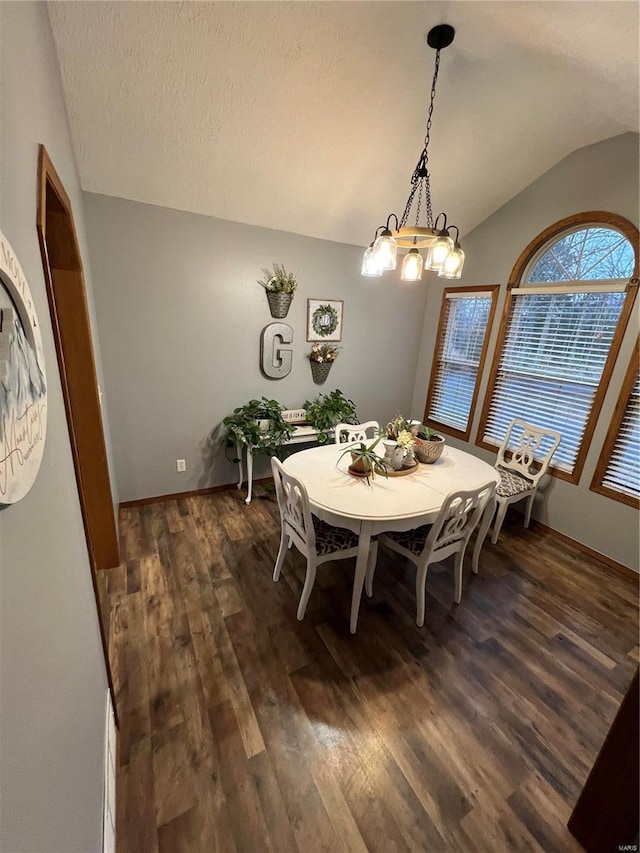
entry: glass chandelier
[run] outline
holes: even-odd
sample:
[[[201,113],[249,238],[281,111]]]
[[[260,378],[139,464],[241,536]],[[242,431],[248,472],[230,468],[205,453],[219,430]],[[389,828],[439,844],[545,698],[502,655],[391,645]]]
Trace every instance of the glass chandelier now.
[[[427,38],[428,45],[436,51],[435,65],[423,148],[412,176],[410,193],[401,219],[390,213],[385,226],[379,226],[369,247],[365,250],[361,273],[365,276],[381,276],[384,271],[396,269],[398,247],[409,249],[402,262],[401,279],[407,281],[421,280],[423,269],[437,272],[438,276],[449,279],[461,279],[465,256],[459,242],[459,231],[456,225],[448,225],[446,213],[440,213],[434,220],[432,209],[430,179],[428,168],[428,152],[441,50],[452,43],[456,31],[449,25],[443,24],[430,29]],[[414,224],[408,224],[413,208],[415,213]],[[424,205],[424,225],[419,219]],[[450,235],[454,229],[456,233],[455,241]],[[390,228],[395,219],[395,229]],[[419,249],[426,250],[423,256]]]

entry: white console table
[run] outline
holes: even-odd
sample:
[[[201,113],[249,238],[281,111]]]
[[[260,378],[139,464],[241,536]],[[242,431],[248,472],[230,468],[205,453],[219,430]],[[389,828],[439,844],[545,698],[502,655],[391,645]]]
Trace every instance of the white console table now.
[[[237,485],[238,490],[242,487],[244,481],[243,460],[243,449],[246,449],[247,457],[247,478],[248,492],[245,502],[248,506],[252,499],[253,459],[254,454],[238,441],[236,444],[236,454],[238,459],[239,471],[239,481]],[[282,446],[287,446],[314,442],[317,440],[318,430],[311,426],[307,425],[294,426],[294,434],[290,439],[284,442]],[[333,436],[334,430],[327,430],[328,435]],[[289,411],[282,413],[286,420]],[[298,410],[290,410],[297,414]]]

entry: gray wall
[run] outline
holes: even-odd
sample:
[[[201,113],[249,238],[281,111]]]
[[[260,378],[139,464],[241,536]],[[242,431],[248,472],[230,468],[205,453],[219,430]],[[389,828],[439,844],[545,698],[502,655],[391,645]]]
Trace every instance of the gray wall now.
[[[569,215],[590,210],[603,210],[622,215],[637,225],[639,216],[638,135],[624,134],[574,152],[518,195],[464,238],[466,264],[461,285],[502,284],[490,343],[488,361],[480,387],[479,401],[471,435],[475,440],[500,318],[504,304],[506,282],[517,257],[533,238],[551,224]],[[553,477],[547,478],[534,509],[534,517],[596,550],[638,571],[638,514],[633,508],[590,491],[589,486],[638,331],[638,304],[627,331],[579,484],[573,485]],[[447,282],[434,277],[429,284],[427,305],[413,397],[413,412],[424,412],[431,363],[434,349],[442,291]],[[474,446],[448,437],[451,443],[493,462],[496,455]]]
[[[98,851],[101,846],[104,722],[106,703],[106,677],[55,353],[36,229],[38,143],[44,142],[71,197],[85,264],[87,257],[81,197],[69,137],[56,57],[44,4],[0,3],[0,227],[13,247],[29,281],[41,325],[49,389],[48,429],[42,466],[31,492],[19,503],[0,511],[0,792],[1,807],[0,849],[9,853],[21,851]]]
[[[292,409],[321,392],[338,388],[357,403],[360,419],[386,420],[398,410],[409,412],[426,298],[425,286],[399,283],[399,272],[382,279],[366,279],[359,275],[363,249],[93,194],[84,194],[97,311],[109,404],[117,481],[121,500],[131,500],[233,482],[238,471],[225,460],[220,443],[211,448],[206,441],[212,430],[235,407],[263,394],[277,399]],[[300,285],[286,320],[295,330],[292,374],[281,380],[267,380],[259,371],[259,341],[261,329],[272,321],[263,289],[256,282],[262,269],[275,261],[298,273]],[[308,297],[344,299],[344,327],[341,352],[324,387],[313,385],[306,355],[311,345],[306,340],[306,314]],[[177,458],[186,458],[187,473],[176,473]],[[265,475],[268,469],[263,457],[256,475]]]

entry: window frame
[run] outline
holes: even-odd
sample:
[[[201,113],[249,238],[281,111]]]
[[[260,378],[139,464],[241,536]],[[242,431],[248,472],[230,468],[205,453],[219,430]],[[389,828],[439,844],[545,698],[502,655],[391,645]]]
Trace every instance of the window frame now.
[[[465,441],[469,440],[471,432],[479,394],[479,390],[488,351],[488,347],[496,311],[500,284],[448,287],[443,289],[435,344],[432,359],[427,398],[425,406],[423,422],[430,427]],[[441,351],[443,336],[446,331],[446,322],[448,294],[455,293],[477,293],[481,291],[490,295],[491,303],[480,357],[477,370],[466,430],[462,430],[428,417],[428,413],[433,402],[435,385],[438,376],[441,360],[438,356]]]
[[[640,338],[635,344],[623,382],[601,450],[590,486],[590,490],[631,506],[640,509],[640,498],[616,490],[604,485],[603,481],[613,453],[623,419],[626,412],[637,377],[640,364]]]
[[[483,438],[496,385],[496,380],[506,341],[506,336],[514,292],[521,288],[540,287],[542,292],[543,285],[530,285],[524,280],[533,260],[540,256],[542,250],[549,247],[554,239],[570,231],[591,225],[600,225],[619,231],[628,239],[634,249],[634,271],[625,289],[626,296],[587,422],[572,473],[550,465],[547,473],[576,485],[581,477],[594,432],[634,305],[638,288],[639,264],[639,232],[635,225],[625,218],[618,215],[602,211],[589,211],[564,218],[551,225],[532,240],[519,256],[511,272],[507,285],[507,290],[478,428],[475,443],[480,448],[496,453],[499,447],[483,440]],[[585,281],[585,285],[593,286],[594,282]]]

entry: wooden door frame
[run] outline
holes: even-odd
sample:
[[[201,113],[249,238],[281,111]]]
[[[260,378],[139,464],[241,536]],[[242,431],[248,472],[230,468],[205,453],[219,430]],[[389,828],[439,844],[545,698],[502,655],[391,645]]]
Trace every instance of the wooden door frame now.
[[[70,199],[44,145],[39,146],[37,227],[69,435],[79,499],[89,558],[92,582],[110,693],[117,723],[117,709],[97,577],[98,571],[119,565],[118,536],[109,477],[94,354],[82,262]],[[82,345],[82,359],[64,347],[63,324],[65,329],[76,328],[86,333]],[[83,411],[80,419],[77,403],[74,411],[74,388],[69,372],[80,367],[83,377]],[[61,309],[58,280],[73,288],[74,302],[71,310]],[[54,217],[58,217],[65,227],[47,230]],[[48,202],[49,192],[53,194],[55,213]]]

